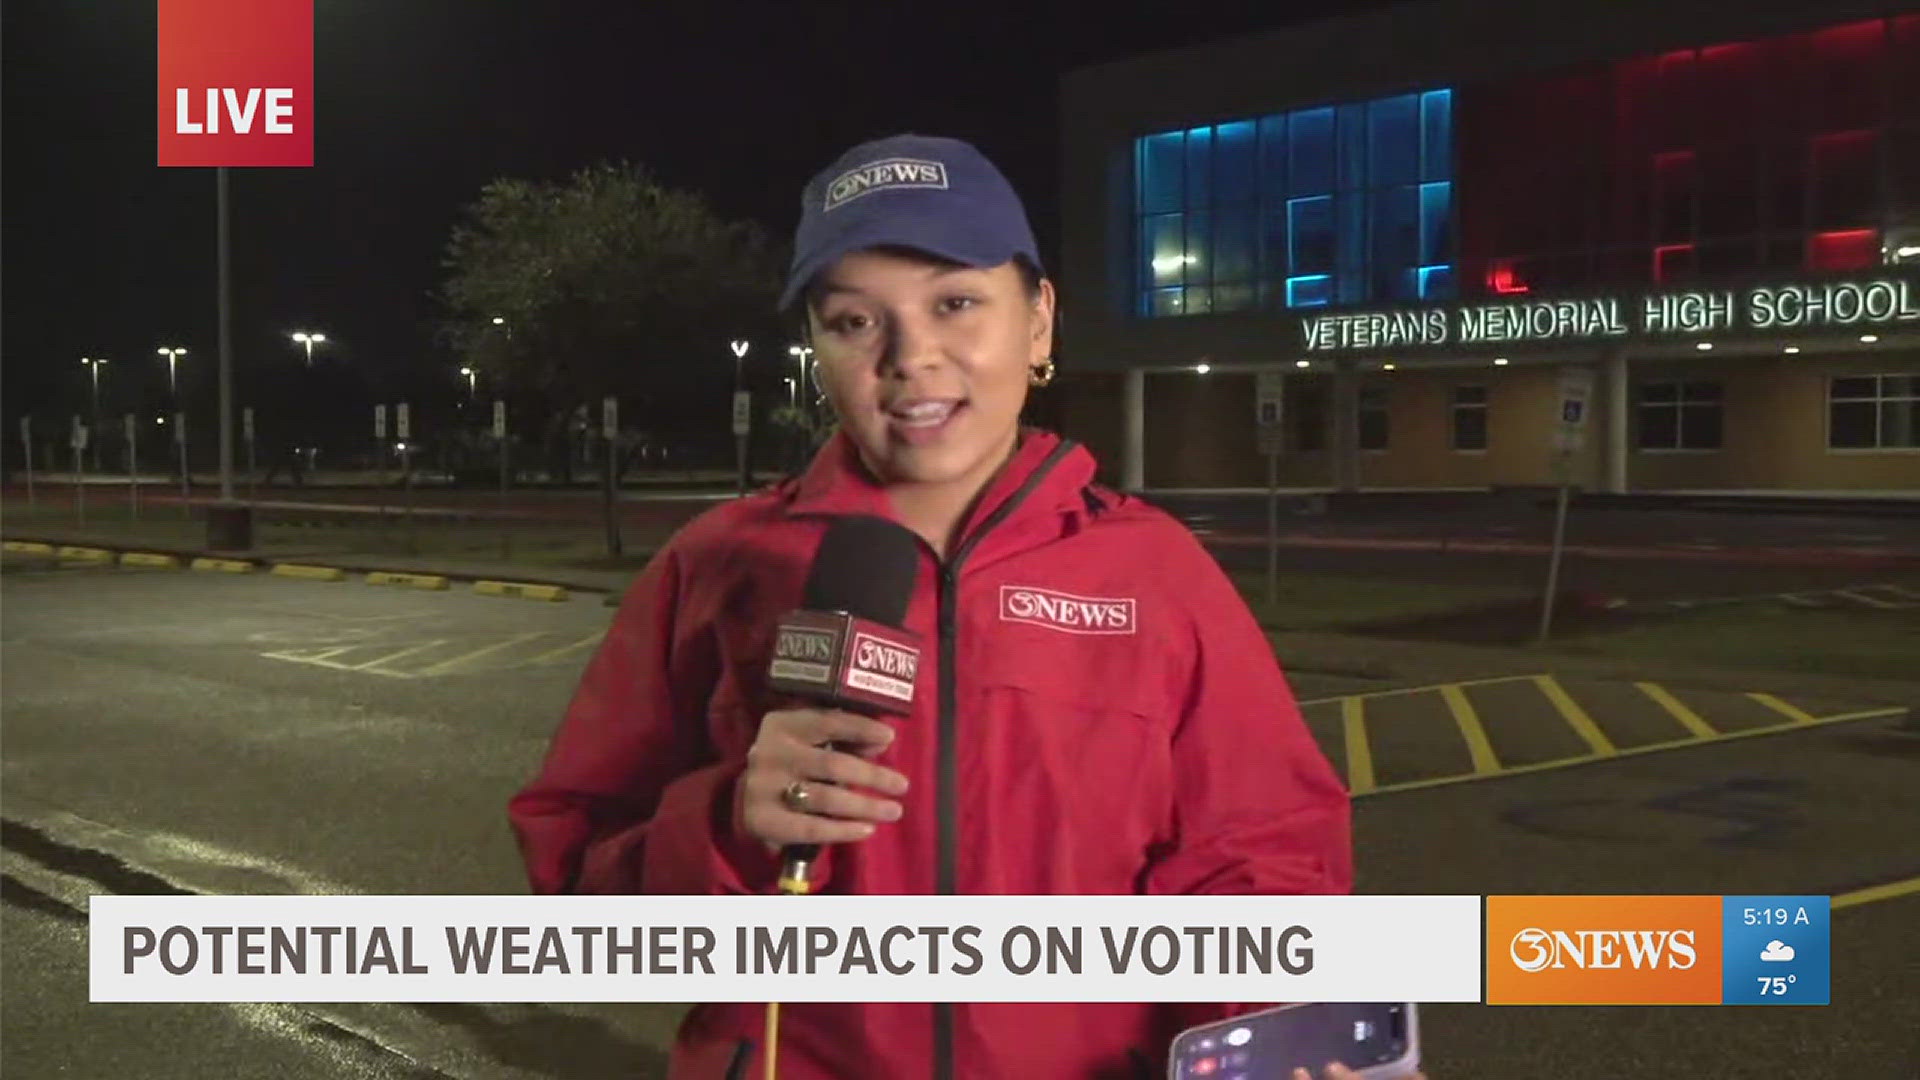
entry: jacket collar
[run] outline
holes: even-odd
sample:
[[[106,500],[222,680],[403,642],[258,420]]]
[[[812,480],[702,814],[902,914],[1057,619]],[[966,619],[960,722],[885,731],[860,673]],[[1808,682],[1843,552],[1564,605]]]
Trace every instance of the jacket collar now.
[[[968,546],[983,523],[1006,511],[995,527],[1067,510],[1084,511],[1083,489],[1093,481],[1097,464],[1085,447],[1038,428],[1025,428],[1012,457],[977,502],[959,535],[961,546]],[[892,519],[894,515],[883,485],[867,469],[848,435],[837,429],[799,478],[788,509],[793,514],[828,515],[871,515]]]

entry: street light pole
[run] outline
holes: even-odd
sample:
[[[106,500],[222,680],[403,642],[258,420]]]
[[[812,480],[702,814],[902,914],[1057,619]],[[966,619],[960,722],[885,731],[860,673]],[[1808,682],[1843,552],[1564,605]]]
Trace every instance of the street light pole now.
[[[187,354],[188,350],[184,348],[162,347],[157,350],[158,354],[167,357],[169,377],[169,389],[170,397],[177,400],[177,376],[176,369],[178,357]]]
[[[296,331],[291,334],[292,340],[304,347],[305,353],[306,366],[312,368],[313,345],[325,343],[327,339],[325,334],[316,332]]]
[[[222,166],[217,169],[218,325],[219,436],[220,501],[228,504],[234,500],[233,473],[233,386],[231,336],[231,305],[229,195],[228,168]],[[184,438],[184,424],[180,430]]]
[[[100,366],[110,361],[103,358],[83,358],[82,363],[91,369],[91,435],[90,440],[92,451],[93,467],[96,472],[100,470],[99,450],[100,412],[99,389]]]
[[[734,425],[737,447],[738,485],[739,494],[744,495],[749,484],[748,445],[747,426],[735,420]],[[730,342],[730,347],[736,361],[735,368],[734,397],[737,404],[743,389],[743,362],[750,345],[746,339],[736,339]]]
[[[789,347],[789,355],[795,357],[797,362],[796,376],[794,380],[795,391],[794,404],[798,406],[800,389],[806,385],[810,358],[814,351],[810,346],[796,345]]]

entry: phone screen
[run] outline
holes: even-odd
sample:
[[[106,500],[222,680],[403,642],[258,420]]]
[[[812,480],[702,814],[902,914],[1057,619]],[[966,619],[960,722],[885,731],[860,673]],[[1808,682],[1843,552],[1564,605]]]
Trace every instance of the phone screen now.
[[[1402,1059],[1408,1053],[1410,1036],[1407,1005],[1392,1003],[1333,1004],[1321,1003],[1282,1007],[1239,1017],[1183,1033],[1174,1045],[1175,1077],[1211,1080],[1288,1080],[1295,1067],[1304,1067],[1317,1078],[1328,1063],[1337,1061],[1356,1071]]]

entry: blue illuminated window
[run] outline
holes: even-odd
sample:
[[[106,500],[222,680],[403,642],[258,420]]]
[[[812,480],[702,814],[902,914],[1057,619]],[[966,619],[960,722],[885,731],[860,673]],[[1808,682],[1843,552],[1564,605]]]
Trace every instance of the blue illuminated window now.
[[[1322,106],[1151,135],[1136,140],[1134,230],[1137,312],[1146,317],[1392,301],[1438,301],[1455,296],[1451,90],[1435,89],[1364,102]]]
[[[1332,295],[1332,278],[1327,274],[1291,277],[1286,280],[1286,302],[1289,307],[1321,306],[1330,303]]]

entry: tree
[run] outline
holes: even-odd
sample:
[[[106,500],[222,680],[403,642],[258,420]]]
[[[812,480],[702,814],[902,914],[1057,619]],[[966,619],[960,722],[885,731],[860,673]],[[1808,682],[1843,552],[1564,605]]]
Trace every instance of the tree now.
[[[568,444],[573,413],[582,404],[597,419],[603,395],[620,396],[623,422],[665,440],[710,434],[724,421],[733,376],[723,343],[745,331],[768,331],[778,286],[779,256],[755,224],[724,219],[699,194],[665,188],[642,167],[622,162],[594,165],[559,183],[504,178],[487,185],[453,230],[445,256],[443,336],[488,385],[508,388],[518,414],[532,408],[544,417],[548,443]]]

